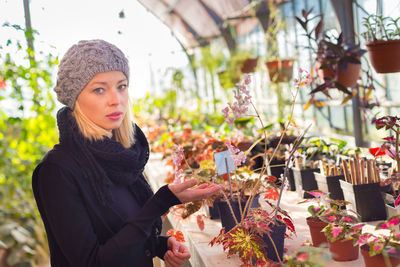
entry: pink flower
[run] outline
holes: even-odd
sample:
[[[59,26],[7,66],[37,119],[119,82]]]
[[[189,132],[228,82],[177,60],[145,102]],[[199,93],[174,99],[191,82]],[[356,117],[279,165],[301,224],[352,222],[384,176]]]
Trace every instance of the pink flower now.
[[[183,148],[175,144],[172,149],[173,151],[172,160],[173,158],[174,169],[175,175],[174,184],[183,182],[182,181],[182,176],[183,170],[181,169],[179,169],[184,158],[183,152],[184,152]]]
[[[224,143],[227,146],[230,153],[233,159],[234,164],[235,166],[239,166],[245,162],[246,161],[246,157],[245,153],[241,151],[237,148],[232,145],[230,141],[228,141]]]
[[[0,77],[0,89],[4,89],[6,87],[6,83],[2,77]]]
[[[298,262],[304,262],[306,261],[308,257],[307,253],[302,253],[298,255],[296,259]]]
[[[251,76],[247,74],[245,75],[244,76],[244,84],[247,85],[251,83]]]
[[[337,239],[335,238],[340,235],[341,232],[342,234],[343,228],[344,227],[338,226],[334,226],[336,227],[332,227],[331,230],[330,229],[333,239]]]

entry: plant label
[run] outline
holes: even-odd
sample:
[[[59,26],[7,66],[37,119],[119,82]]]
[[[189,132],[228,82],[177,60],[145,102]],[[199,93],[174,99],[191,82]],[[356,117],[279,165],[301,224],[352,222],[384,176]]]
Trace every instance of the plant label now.
[[[229,173],[236,170],[236,168],[234,164],[233,159],[230,154],[228,150],[224,150],[226,151],[219,152],[214,154],[214,158],[216,165],[218,175],[223,175],[221,174]]]

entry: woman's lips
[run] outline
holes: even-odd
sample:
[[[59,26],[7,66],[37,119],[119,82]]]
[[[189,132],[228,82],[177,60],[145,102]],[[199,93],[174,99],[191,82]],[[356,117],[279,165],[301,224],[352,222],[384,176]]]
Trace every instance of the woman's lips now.
[[[119,120],[121,118],[122,114],[122,112],[115,112],[113,113],[112,113],[106,116],[108,118],[112,120]]]

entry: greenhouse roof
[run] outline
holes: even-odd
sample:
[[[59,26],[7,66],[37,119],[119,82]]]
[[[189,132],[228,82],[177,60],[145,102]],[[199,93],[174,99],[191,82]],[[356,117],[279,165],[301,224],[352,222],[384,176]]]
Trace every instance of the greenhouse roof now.
[[[254,13],[251,8],[251,0],[137,0],[165,24],[172,32],[185,49],[189,50],[192,48],[206,44],[211,40],[222,35],[223,29],[230,25],[234,30],[235,34],[240,35],[249,33],[259,23],[258,20],[252,13]]]

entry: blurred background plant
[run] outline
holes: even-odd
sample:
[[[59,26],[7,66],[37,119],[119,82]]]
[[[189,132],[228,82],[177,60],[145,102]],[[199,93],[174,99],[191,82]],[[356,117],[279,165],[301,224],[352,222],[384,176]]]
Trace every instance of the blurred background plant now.
[[[54,117],[55,103],[50,92],[53,85],[51,76],[52,70],[59,60],[51,54],[33,50],[33,46],[23,44],[21,40],[9,39],[4,43],[0,43],[0,77],[1,81],[0,100],[1,109],[0,118],[0,200],[2,204],[0,208],[0,246],[6,256],[6,263],[11,266],[37,266],[43,263],[48,263],[48,248],[44,230],[41,219],[36,207],[31,188],[31,176],[34,169],[45,153],[57,141],[56,123]],[[36,33],[31,30],[27,30],[18,25],[11,25],[6,23],[1,26],[6,28],[11,32],[23,33],[32,45]]]

